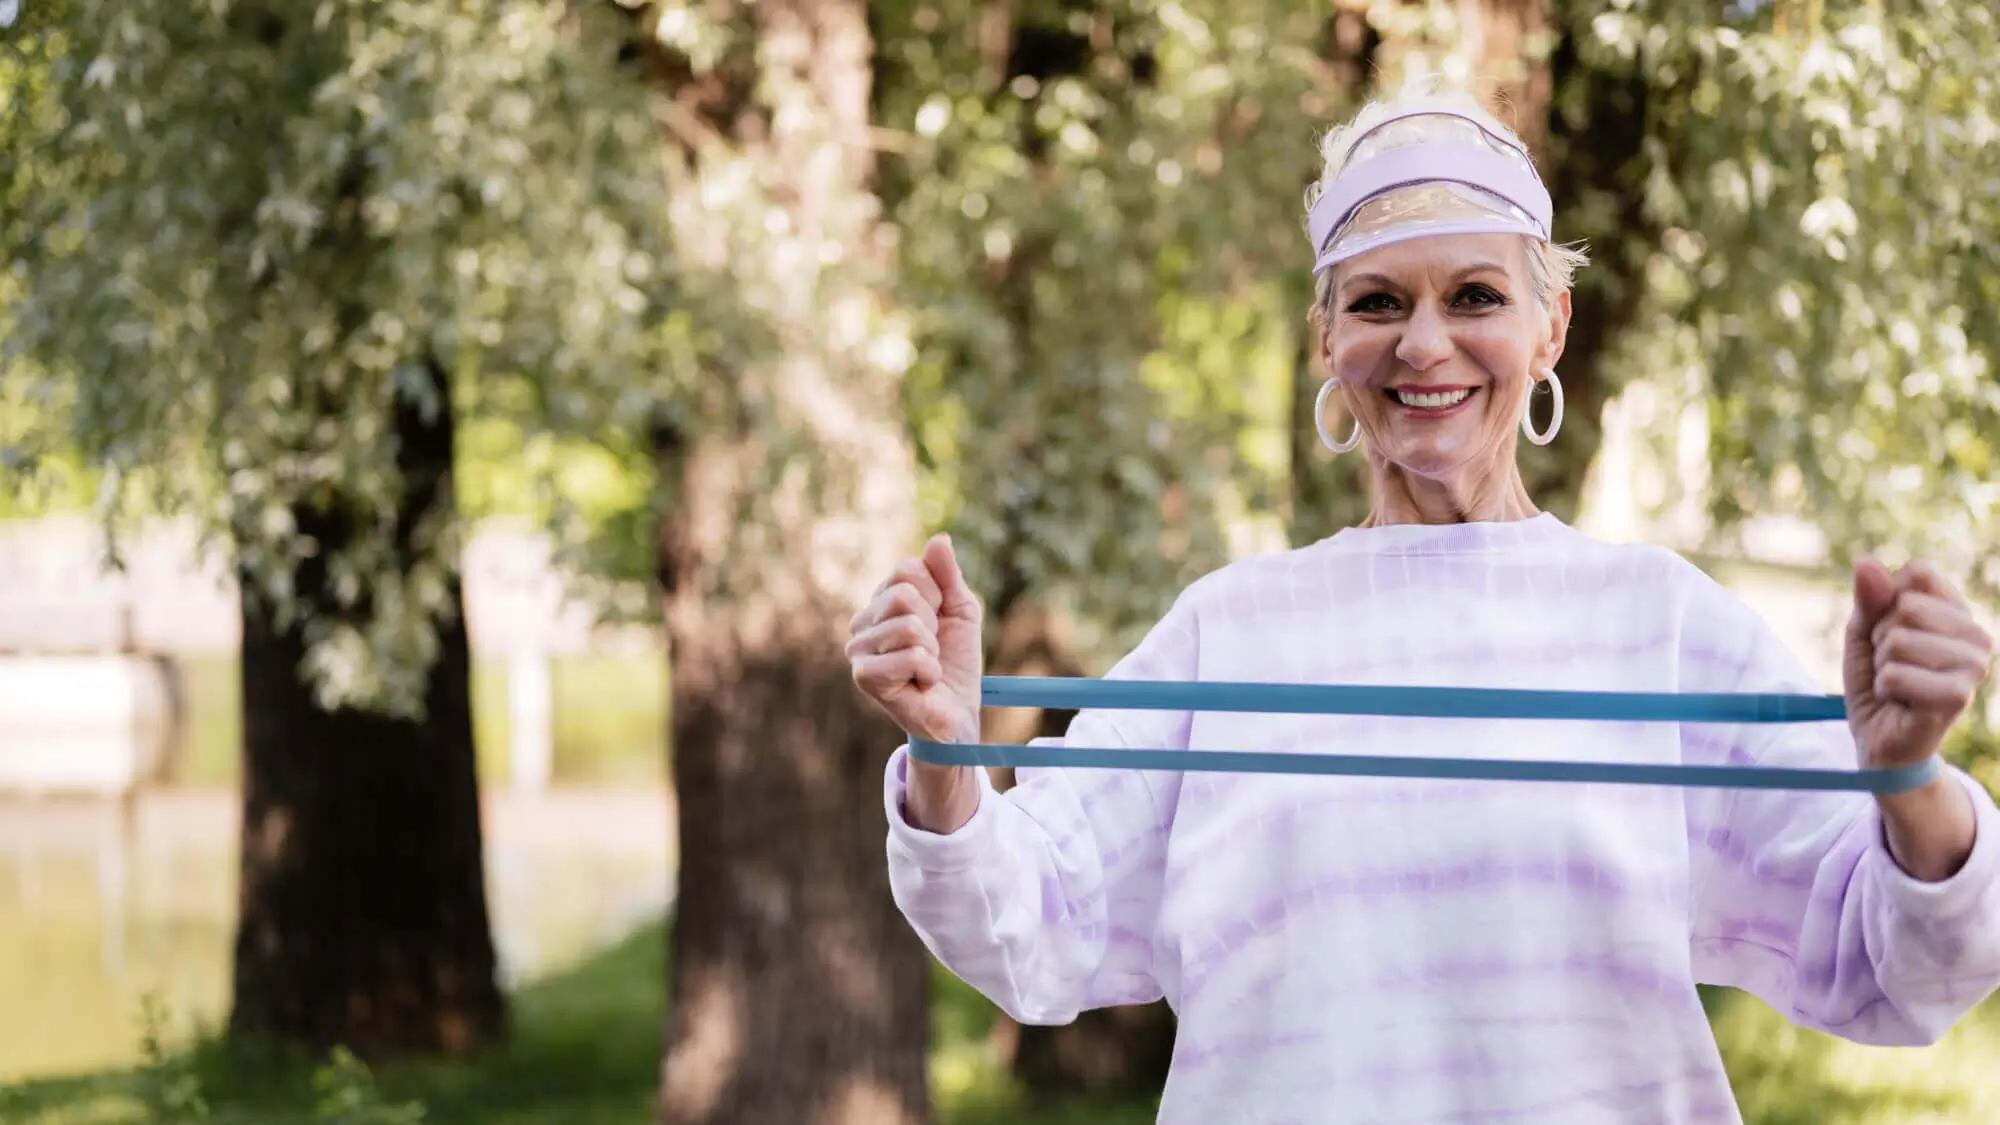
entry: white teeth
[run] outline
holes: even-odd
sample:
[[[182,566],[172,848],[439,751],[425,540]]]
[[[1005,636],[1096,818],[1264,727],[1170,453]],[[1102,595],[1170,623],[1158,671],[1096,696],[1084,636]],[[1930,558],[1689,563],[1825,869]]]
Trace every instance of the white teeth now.
[[[1460,389],[1455,391],[1434,393],[1411,394],[1398,390],[1393,392],[1398,401],[1406,405],[1430,409],[1441,409],[1455,405],[1465,400],[1471,393],[1471,389]]]

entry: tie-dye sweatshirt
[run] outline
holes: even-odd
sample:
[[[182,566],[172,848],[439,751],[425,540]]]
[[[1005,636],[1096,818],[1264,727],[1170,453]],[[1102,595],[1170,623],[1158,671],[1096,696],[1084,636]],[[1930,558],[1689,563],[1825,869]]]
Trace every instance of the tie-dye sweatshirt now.
[[[976,815],[950,835],[918,831],[903,815],[907,748],[887,768],[888,859],[896,901],[935,956],[1018,1021],[1056,1025],[1089,1008],[1167,999],[1180,1027],[1158,1120],[1169,1125],[1500,1122],[1551,1125],[1734,1123],[1740,1119],[1695,986],[1728,984],[1751,992],[1797,1023],[1872,1045],[1932,1042],[2000,983],[2000,813],[1980,786],[1953,770],[1977,806],[1977,842],[1968,864],[1942,883],[1915,881],[1888,854],[1876,802],[1868,794],[1028,768],[1005,795],[984,782]],[[1651,546],[1602,544],[1545,515],[1520,522],[1352,529],[1302,549],[1240,561],[1198,580],[1110,675],[1116,678],[1709,692],[1824,692],[1755,613],[1678,555]],[[1085,711],[1068,728],[1072,745],[1854,767],[1854,741],[1843,723],[1744,726]]]

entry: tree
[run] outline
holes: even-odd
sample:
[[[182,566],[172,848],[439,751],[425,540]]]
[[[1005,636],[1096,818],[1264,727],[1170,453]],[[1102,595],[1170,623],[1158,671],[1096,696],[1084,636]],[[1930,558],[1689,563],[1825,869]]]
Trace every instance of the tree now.
[[[1993,601],[2000,594],[2000,489],[1994,484],[2000,404],[1991,393],[2000,329],[1990,312],[2000,294],[1994,247],[2000,231],[2000,200],[1984,187],[2000,175],[2000,80],[1985,57],[2000,36],[2000,17],[1991,6],[1928,0],[1887,11],[1872,3],[1783,2],[1709,11],[1646,2],[1596,21],[1587,48],[1597,67],[1630,73],[1653,94],[1656,109],[1647,121],[1645,207],[1666,234],[1662,252],[1647,263],[1647,319],[1626,346],[1670,397],[1670,412],[1691,405],[1706,416],[1708,479],[1690,482],[1727,536],[1747,515],[1775,512],[1805,515],[1826,531],[1831,561],[1844,563],[1856,551],[1925,552]]]
[[[917,547],[913,469],[899,398],[908,345],[884,298],[882,241],[872,187],[871,32],[862,0],[763,0],[753,5],[648,10],[655,81],[673,105],[668,119],[686,150],[683,235],[725,265],[761,317],[772,347],[711,363],[686,407],[655,423],[663,503],[658,559],[672,669],[672,774],[679,800],[681,864],[661,1090],[662,1121],[706,1125],[886,1125],[927,1120],[928,958],[892,902],[882,850],[881,775],[899,734],[854,688],[842,648],[848,621],[896,561]]]
[[[104,471],[99,512],[113,529],[133,515],[185,511],[232,551],[242,596],[245,763],[242,881],[232,1032],[373,1051],[460,1049],[499,1034],[503,1021],[484,891],[452,478],[456,409],[510,410],[492,389],[519,372],[534,392],[522,414],[561,430],[641,379],[655,356],[669,260],[646,232],[663,190],[648,114],[595,17],[538,4],[328,3],[306,12],[279,5],[106,4],[76,0],[39,33],[52,56],[47,99],[8,175],[20,205],[0,215],[0,241],[23,276],[9,349],[34,398],[62,406],[17,451],[26,463],[67,446]]]

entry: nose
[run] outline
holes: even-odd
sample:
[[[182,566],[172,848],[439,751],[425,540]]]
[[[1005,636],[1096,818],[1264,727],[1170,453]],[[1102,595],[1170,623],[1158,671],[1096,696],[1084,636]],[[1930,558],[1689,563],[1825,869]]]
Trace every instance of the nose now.
[[[1452,355],[1453,344],[1443,318],[1435,308],[1426,303],[1419,307],[1407,321],[1396,350],[1397,357],[1415,371],[1422,372],[1441,364]]]

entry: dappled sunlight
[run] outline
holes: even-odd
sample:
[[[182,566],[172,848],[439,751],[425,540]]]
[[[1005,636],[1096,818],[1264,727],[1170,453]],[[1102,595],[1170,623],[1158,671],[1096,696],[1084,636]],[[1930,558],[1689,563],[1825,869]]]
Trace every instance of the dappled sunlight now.
[[[2000,1121],[2000,1070],[1992,1063],[2000,1049],[2000,1000],[1987,1002],[1935,1045],[1922,1048],[1886,1048],[1865,1046],[1794,1027],[1753,996],[1730,990],[1717,990],[1709,998],[1715,1032],[1747,1125],[1964,1125]]]

